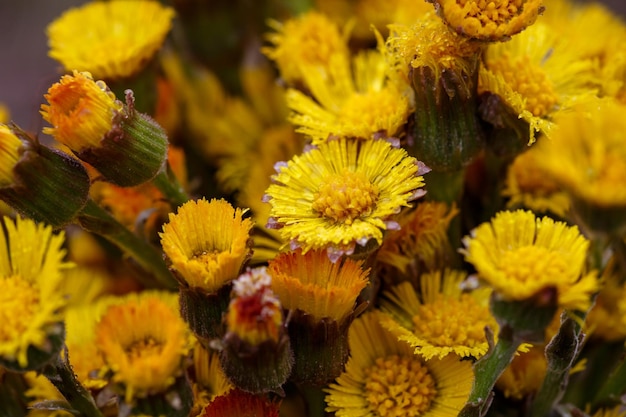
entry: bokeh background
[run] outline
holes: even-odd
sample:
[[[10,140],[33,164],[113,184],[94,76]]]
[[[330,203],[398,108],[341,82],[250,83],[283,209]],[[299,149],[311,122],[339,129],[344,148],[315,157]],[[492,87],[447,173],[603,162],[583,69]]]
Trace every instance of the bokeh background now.
[[[65,10],[73,6],[84,4],[89,0],[0,0],[0,102],[8,106],[13,121],[26,130],[39,133],[43,125],[37,109],[43,101],[43,95],[51,84],[57,81],[61,72],[58,64],[47,56],[47,42],[45,34],[45,27]],[[602,2],[624,18],[626,14],[626,0],[602,0]]]

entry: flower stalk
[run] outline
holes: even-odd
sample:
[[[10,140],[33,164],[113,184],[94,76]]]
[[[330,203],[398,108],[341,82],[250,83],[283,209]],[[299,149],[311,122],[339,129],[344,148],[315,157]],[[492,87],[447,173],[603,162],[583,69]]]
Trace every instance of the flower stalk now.
[[[167,267],[160,253],[146,242],[142,240],[121,224],[102,208],[96,204],[93,200],[89,200],[83,210],[76,218],[78,224],[86,230],[101,236],[115,244],[134,258],[140,266],[147,271],[152,273],[157,282],[144,282],[150,287],[158,286],[173,289],[178,287],[176,282]]]
[[[173,206],[178,207],[189,201],[190,197],[176,178],[172,171],[170,164],[166,163],[152,180],[153,185],[158,188]]]
[[[536,417],[542,417],[547,416],[562,397],[568,382],[569,374],[572,366],[581,348],[583,336],[580,327],[572,317],[566,317],[562,322],[559,331],[546,347],[547,369],[546,376],[539,390],[532,407],[531,416]]]
[[[523,341],[516,337],[512,328],[508,327],[503,327],[500,332],[498,341],[489,352],[475,363],[474,368],[475,380],[469,397],[465,406],[459,414],[459,417],[483,417],[489,409],[493,398],[493,388],[497,380],[511,362],[515,353]],[[486,337],[493,343],[493,336],[489,330]]]

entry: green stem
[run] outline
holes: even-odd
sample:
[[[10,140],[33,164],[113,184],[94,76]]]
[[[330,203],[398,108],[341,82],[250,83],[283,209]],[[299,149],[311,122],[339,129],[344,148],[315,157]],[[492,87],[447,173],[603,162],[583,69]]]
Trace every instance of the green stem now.
[[[558,332],[546,347],[545,353],[546,353],[547,364],[546,375],[533,403],[531,414],[534,417],[542,417],[546,416],[551,412],[555,405],[562,397],[568,382],[569,374],[572,366],[579,352],[582,340],[580,332],[580,327],[571,317],[567,317],[562,322]]]
[[[176,178],[171,169],[168,162],[158,173],[152,181],[153,185],[157,187],[170,202],[173,206],[177,207],[182,205],[187,202],[190,198]]]
[[[461,169],[461,170],[449,172],[434,171],[428,172],[425,176],[427,194],[426,197],[428,200],[444,202],[450,205],[453,203],[459,205],[463,192],[465,170]]]
[[[511,362],[521,342],[522,341],[514,337],[512,331],[503,328],[497,343],[489,353],[477,361],[474,365],[474,371],[475,379],[474,384],[466,405],[460,412],[459,417],[483,417],[487,412],[491,403],[493,394],[492,391],[497,380]]]
[[[77,379],[68,363],[58,355],[54,361],[43,368],[43,373],[54,386],[61,392],[72,408],[80,413],[80,416],[89,417],[103,417],[103,415],[94,402],[93,398]]]
[[[103,237],[119,247],[133,257],[139,265],[147,271],[152,273],[161,287],[176,289],[178,286],[164,261],[161,253],[148,243],[132,233],[130,230],[121,224],[106,211],[95,203],[93,200],[89,200],[77,218],[78,223],[86,230],[99,235]],[[154,283],[147,283],[148,286],[154,286]]]
[[[619,403],[619,398],[626,390],[626,359],[622,358],[621,362],[611,374],[606,382],[601,387],[594,400],[594,405],[597,406],[602,405],[605,403]]]

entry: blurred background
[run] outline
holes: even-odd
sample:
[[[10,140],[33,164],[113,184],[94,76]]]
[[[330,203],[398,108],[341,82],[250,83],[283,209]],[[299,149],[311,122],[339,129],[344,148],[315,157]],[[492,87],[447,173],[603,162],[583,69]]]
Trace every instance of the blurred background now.
[[[59,65],[47,56],[47,40],[45,34],[45,27],[65,10],[73,6],[80,5],[88,2],[88,0],[26,0],[22,1],[0,0],[0,27],[3,33],[0,43],[0,54],[2,61],[0,68],[0,103],[4,103],[10,110],[12,120],[27,131],[40,132],[43,125],[38,112],[40,105],[43,101],[43,95],[51,84],[58,81],[61,71]],[[626,16],[626,0],[600,0],[622,17]]]

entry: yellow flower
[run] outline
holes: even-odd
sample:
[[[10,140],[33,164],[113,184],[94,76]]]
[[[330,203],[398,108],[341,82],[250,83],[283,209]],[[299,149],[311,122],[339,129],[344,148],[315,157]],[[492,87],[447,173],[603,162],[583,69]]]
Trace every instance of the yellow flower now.
[[[408,266],[417,260],[423,262],[428,270],[444,266],[447,252],[451,247],[446,234],[451,221],[460,211],[455,206],[449,207],[446,203],[430,201],[424,201],[419,203],[415,209],[401,213],[398,220],[401,229],[392,231],[386,236],[376,257],[377,261],[394,266],[406,274]]]
[[[408,94],[404,93],[386,77],[387,69],[384,57],[377,51],[359,53],[354,59],[352,74],[347,56],[338,54],[331,57],[329,68],[323,68],[313,65],[302,65],[303,78],[311,97],[295,89],[288,90],[286,94],[287,104],[293,112],[289,119],[294,125],[298,126],[297,131],[311,137],[314,145],[336,137],[350,137],[366,139],[397,136],[407,120],[410,111]]]
[[[568,40],[560,37],[550,26],[541,23],[537,23],[508,42],[490,44],[486,50],[483,61],[484,65],[480,67],[478,93],[490,93],[499,96],[514,113],[529,124],[530,143],[534,141],[536,131],[550,136],[553,126],[552,118],[558,113],[569,108],[575,103],[595,96],[599,79],[595,73],[593,61],[581,58],[575,49],[567,44]]]
[[[420,297],[410,282],[404,282],[385,293],[382,308],[392,316],[382,320],[382,325],[403,341],[415,348],[415,352],[428,360],[434,357],[442,358],[451,353],[464,357],[470,356],[476,358],[486,354],[488,347],[484,327],[489,326],[494,333],[498,333],[498,325],[489,310],[488,302],[490,291],[478,290],[471,293],[464,293],[461,288],[461,283],[468,275],[462,271],[445,270],[424,274],[420,277],[419,286]]]
[[[492,41],[503,41],[523,30],[534,23],[538,16],[544,9],[542,0],[506,0],[494,2],[471,0],[435,0],[446,23],[459,33],[470,38]]]
[[[581,3],[569,0],[551,0],[546,4],[547,8],[542,19],[558,32],[560,37],[567,39],[573,50],[583,58],[593,59],[597,64],[597,75],[601,84],[600,96],[611,96],[626,104],[626,52],[623,47],[626,40],[626,25],[622,17],[600,2],[585,2]],[[594,36],[588,36],[591,32]]]
[[[565,191],[542,170],[541,163],[543,156],[543,150],[547,140],[540,140],[529,149],[517,156],[513,162],[509,165],[506,177],[505,187],[502,191],[502,195],[509,197],[506,208],[514,208],[521,207],[530,209],[536,213],[550,212],[564,219],[569,207],[569,199]]]
[[[103,357],[105,365],[104,369],[114,384],[119,384],[127,403],[135,398],[165,392],[183,372],[183,359],[191,348],[189,330],[178,312],[177,295],[172,293],[146,291],[139,294],[133,293],[106,309],[95,329],[95,344]]]
[[[384,140],[354,141],[339,139],[323,143],[294,158],[287,163],[277,164],[277,173],[272,178],[275,183],[269,186],[266,193],[272,207],[270,224],[279,227],[284,240],[292,242],[292,246],[301,246],[305,252],[311,249],[327,249],[334,260],[345,253],[352,254],[357,243],[364,247],[371,238],[381,244],[384,230],[398,225],[391,218],[402,208],[425,193],[420,189],[424,184],[420,174],[427,171],[415,158],[409,157],[404,149],[394,147]]]
[[[0,294],[0,356],[3,360],[16,361],[22,368],[29,365],[27,351],[31,346],[43,351],[52,349],[49,336],[62,337],[63,309],[67,302],[65,295],[61,291],[62,275],[61,270],[70,266],[62,260],[66,252],[62,248],[65,233],[53,234],[51,227],[18,217],[15,223],[8,218],[4,218],[5,233],[0,236],[0,279],[2,290]]]
[[[283,79],[289,83],[293,83],[302,79],[304,74],[301,65],[321,66],[327,69],[330,65],[330,58],[336,54],[348,55],[347,42],[337,26],[325,15],[315,11],[311,11],[300,16],[281,23],[270,19],[269,24],[275,31],[266,35],[267,39],[272,46],[262,48],[263,53],[275,62]]]
[[[411,83],[410,72],[414,69],[422,67],[430,69],[435,76],[435,80],[439,79],[442,71],[452,71],[469,76],[473,73],[475,64],[482,47],[480,43],[465,38],[450,30],[435,13],[432,12],[424,15],[414,23],[408,24],[389,24],[389,35],[384,42],[383,51],[391,66],[400,73],[407,83]]]
[[[0,124],[0,187],[2,187],[13,184],[15,180],[15,176],[13,172],[14,167],[20,159],[20,149],[22,146],[22,142],[13,132],[9,127],[3,124]]]
[[[122,107],[121,103],[116,100],[115,96],[102,81],[94,81],[90,73],[74,71],[72,75],[64,75],[59,82],[52,85],[45,96],[48,103],[41,106],[41,113],[44,119],[53,126],[42,129],[44,133],[52,135],[59,142],[67,146],[73,151],[80,151],[90,148],[99,147],[102,139],[112,129],[114,116]]]
[[[516,400],[520,400],[527,396],[535,393],[541,387],[546,373],[547,363],[544,351],[546,346],[532,346],[527,352],[522,352],[514,357],[511,363],[505,370],[496,382],[496,387],[503,393],[506,398],[510,398]]]
[[[626,129],[625,106],[608,99],[579,106],[572,111],[555,119],[557,127],[550,140],[542,150],[541,167],[555,182],[572,196],[596,207],[613,208],[623,211],[626,207],[626,174]]]
[[[213,199],[209,201],[202,199],[195,201],[191,201],[178,208],[177,214],[169,214],[169,222],[164,225],[160,234],[163,251],[171,262],[172,267],[189,286],[203,289],[209,292],[217,291],[227,282],[236,278],[250,254],[248,246],[249,233],[253,224],[251,220],[241,218],[246,211],[239,208],[235,209],[227,201]]]
[[[73,8],[67,11],[48,26],[47,33],[50,48],[49,56],[58,61],[68,70],[90,71],[97,78],[113,79],[129,77],[143,69],[161,46],[171,27],[174,10],[155,1],[131,0],[133,1],[116,0],[108,2],[92,2],[78,8]]]
[[[417,417],[453,417],[457,415],[466,402],[474,380],[471,364],[467,361],[461,361],[454,355],[449,355],[442,359],[433,359],[426,361],[418,355],[413,354],[412,349],[408,344],[400,341],[380,325],[378,312],[365,314],[354,321],[349,330],[350,357],[341,376],[326,388],[326,411],[335,413],[337,417],[377,416],[384,417],[398,416]]]
[[[195,381],[193,385],[194,399],[194,407],[189,416],[196,416],[212,401],[217,397],[224,395],[234,388],[226,377],[220,364],[219,355],[216,351],[208,350],[199,343],[194,346],[193,357]]]
[[[546,9],[541,18],[542,22],[547,24],[559,33],[559,37],[567,39],[569,44],[573,47],[582,58],[598,58],[601,66],[608,65],[613,56],[623,50],[623,45],[626,34],[626,26],[622,18],[603,3],[599,2],[580,2],[569,0],[545,0]],[[594,36],[588,36],[592,32]]]
[[[546,216],[538,220],[532,212],[519,210],[498,212],[491,222],[482,224],[472,231],[471,236],[466,236],[463,240],[465,247],[464,253],[467,261],[474,265],[480,277],[506,300],[523,300],[530,299],[544,289],[555,289],[558,305],[568,309],[584,311],[589,307],[592,295],[598,288],[596,272],[584,273],[586,253],[590,242],[582,236],[576,226],[569,226],[562,222],[556,222]]]
[[[333,263],[323,251],[311,251],[304,254],[300,251],[281,253],[269,262],[268,271],[272,278],[272,289],[281,301],[285,309],[292,310],[298,309],[313,316],[316,322],[326,318],[341,322],[353,311],[358,296],[368,283],[369,270],[364,271],[361,263],[347,258],[342,261]]]

